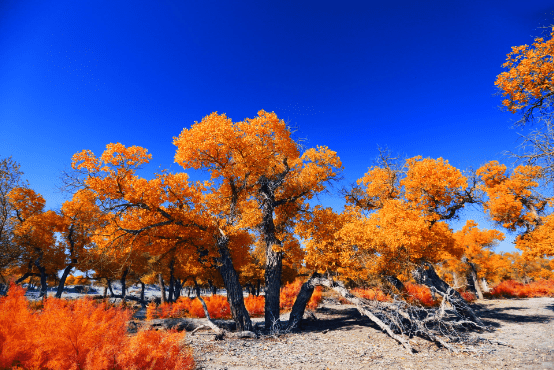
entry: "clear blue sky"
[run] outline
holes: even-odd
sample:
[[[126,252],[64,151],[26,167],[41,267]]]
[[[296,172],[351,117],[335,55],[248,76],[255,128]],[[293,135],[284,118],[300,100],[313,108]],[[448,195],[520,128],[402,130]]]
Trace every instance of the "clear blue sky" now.
[[[274,111],[298,130],[297,137],[307,139],[307,146],[326,145],[339,153],[344,165],[345,186],[363,175],[376,156],[378,144],[406,156],[443,157],[459,168],[476,167],[492,159],[508,162],[501,152],[515,149],[519,139],[515,130],[510,129],[515,116],[499,110],[501,98],[495,95],[494,81],[511,46],[532,42],[541,32],[538,27],[554,23],[552,0],[442,1],[182,1],[45,1],[7,0],[0,1],[0,157],[13,156],[21,165],[31,186],[45,197],[50,208],[59,208],[65,196],[56,191],[61,171],[68,168],[72,154],[87,148],[99,154],[109,142],[143,146],[153,154],[152,172],[160,167],[180,170],[173,162],[175,149],[171,138],[215,110],[238,121],[255,115],[258,110]],[[507,241],[498,250],[513,250]],[[322,198],[335,206],[339,199]],[[483,226],[489,226],[480,215],[477,221]]]

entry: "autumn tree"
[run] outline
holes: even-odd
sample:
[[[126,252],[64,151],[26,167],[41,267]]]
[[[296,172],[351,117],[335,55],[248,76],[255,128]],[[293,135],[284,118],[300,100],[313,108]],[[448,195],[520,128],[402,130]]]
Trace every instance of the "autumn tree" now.
[[[7,282],[3,277],[3,271],[16,265],[21,254],[21,250],[17,244],[13,241],[13,233],[15,225],[15,210],[12,204],[9,200],[8,195],[13,188],[24,186],[23,182],[21,178],[22,174],[19,164],[10,157],[0,159],[0,276],[2,276],[3,284],[7,286]]]
[[[210,265],[215,262],[225,282],[234,319],[241,330],[252,330],[252,324],[243,303],[242,292],[233,262],[240,266],[241,258],[246,255],[251,240],[248,233],[239,229],[227,230],[222,222],[218,208],[221,197],[216,194],[210,183],[190,182],[186,174],[162,172],[150,181],[136,175],[136,170],[149,161],[151,157],[143,147],[126,147],[121,144],[109,144],[102,156],[96,157],[90,150],[75,154],[73,161],[74,172],[68,182],[76,187],[92,191],[100,208],[108,214],[109,222],[93,240],[99,249],[104,250],[117,261],[128,261],[122,268],[122,273],[133,268],[133,258],[139,258],[144,252],[157,259],[176,253],[181,261],[196,261]]]
[[[554,245],[550,240],[554,217],[549,211],[550,200],[538,192],[542,172],[540,166],[518,166],[509,174],[505,165],[500,164],[496,161],[491,161],[477,170],[477,174],[481,179],[482,183],[480,187],[488,195],[483,207],[493,220],[508,230],[520,233],[516,239],[516,247],[522,250],[527,256],[554,256]]]
[[[402,290],[402,280],[406,280],[412,275],[417,281],[427,285],[436,292],[455,302],[460,312],[480,322],[458,294],[450,289],[446,283],[438,278],[432,264],[448,258],[461,258],[463,250],[455,241],[452,230],[447,222],[457,217],[459,211],[468,203],[475,203],[476,179],[467,177],[445,160],[417,157],[407,159],[404,164],[397,163],[385,154],[376,166],[372,167],[347,194],[348,205],[340,215],[330,209],[318,208],[297,227],[297,231],[306,241],[306,264],[314,269],[314,281],[321,280],[319,273],[327,273],[341,280],[366,281],[372,276],[380,276]],[[292,318],[300,320],[303,309],[300,303],[293,308]],[[366,315],[378,323],[371,315]]]
[[[536,38],[531,46],[525,45],[512,47],[512,52],[507,55],[507,61],[502,66],[508,70],[498,75],[495,83],[500,92],[505,97],[503,104],[511,113],[521,113],[522,117],[518,122],[522,126],[531,123],[536,123],[528,132],[522,135],[523,141],[521,145],[523,153],[512,153],[513,157],[529,165],[541,165],[543,178],[551,184],[554,180],[554,78],[554,27],[548,38]]]
[[[495,258],[492,249],[498,242],[504,239],[504,235],[500,232],[496,230],[480,230],[476,222],[472,220],[468,220],[461,230],[454,233],[455,242],[463,249],[463,256],[461,260],[455,259],[449,261],[453,271],[454,278],[456,278],[456,273],[465,273],[469,288],[478,295],[479,299],[483,299],[483,290],[486,290],[486,282],[487,278],[494,274],[496,269],[502,265],[502,261]],[[456,286],[461,286],[457,283]]]
[[[279,300],[283,258],[288,246],[298,249],[299,245],[292,240],[291,231],[296,214],[305,207],[305,202],[324,189],[326,184],[335,179],[342,165],[336,153],[325,147],[311,148],[301,154],[298,145],[291,137],[290,131],[283,120],[278,119],[277,115],[261,110],[255,118],[234,122],[225,115],[213,113],[183,132],[173,141],[178,149],[174,160],[185,168],[202,169],[208,171],[218,187],[212,195],[213,214],[220,215],[218,223],[222,237],[231,231],[244,228],[256,229],[265,245],[265,324],[268,329],[279,320]]]
[[[64,263],[65,256],[64,249],[57,242],[54,236],[60,221],[60,216],[53,211],[46,211],[44,198],[29,188],[13,188],[7,196],[15,211],[14,230],[14,241],[21,249],[22,253],[19,259],[19,266],[23,276],[16,282],[20,282],[31,276],[40,276],[41,286],[40,296],[47,296],[47,276],[55,276],[60,268]]]

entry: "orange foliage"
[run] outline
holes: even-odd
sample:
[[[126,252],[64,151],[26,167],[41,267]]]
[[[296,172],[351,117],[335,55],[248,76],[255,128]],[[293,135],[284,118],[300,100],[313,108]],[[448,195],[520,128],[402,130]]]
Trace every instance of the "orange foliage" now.
[[[408,302],[418,303],[424,306],[430,307],[439,305],[440,302],[437,300],[433,300],[430,289],[426,286],[417,284],[408,283],[404,285],[408,295]]]
[[[536,38],[531,47],[527,45],[512,47],[512,52],[507,55],[507,62],[503,64],[504,68],[510,69],[498,75],[495,84],[506,98],[503,103],[512,113],[527,108],[529,113],[535,107],[540,107],[544,99],[553,95],[554,63],[554,27],[553,27],[550,39],[546,41],[542,38]]]
[[[9,368],[16,365],[28,369],[84,369],[89,370],[146,368],[153,369],[192,369],[194,364],[190,350],[182,351],[179,342],[184,334],[160,332],[142,332],[132,337],[127,336],[127,324],[132,312],[116,308],[108,308],[103,304],[97,304],[89,299],[70,301],[55,299],[47,299],[42,311],[31,311],[25,298],[23,288],[12,284],[6,297],[0,299],[0,368]]]
[[[539,280],[525,284],[512,280],[506,280],[493,288],[491,292],[487,294],[494,298],[521,298],[544,297],[554,297],[554,280]]]
[[[265,304],[265,297],[263,296],[258,296],[250,295],[244,299],[245,306],[247,310],[252,317],[262,317],[264,316]]]
[[[149,305],[147,309],[147,319],[149,320],[155,318],[176,318],[185,317],[204,318],[205,316],[203,308],[200,301],[195,298],[181,297],[175,302],[162,304],[156,308],[153,304]],[[211,296],[203,297],[209,312],[211,319],[227,319],[231,317],[230,307],[226,297],[219,295],[215,295]]]

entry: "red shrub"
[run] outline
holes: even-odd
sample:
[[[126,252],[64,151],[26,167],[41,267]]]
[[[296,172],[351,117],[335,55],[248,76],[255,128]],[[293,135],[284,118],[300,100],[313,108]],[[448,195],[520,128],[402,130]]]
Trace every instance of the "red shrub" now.
[[[24,296],[24,289],[12,284],[7,297],[0,298],[0,368],[10,368],[17,365],[27,369],[75,369],[96,370],[113,369],[117,370],[150,368],[155,369],[192,369],[194,365],[190,351],[181,352],[181,347],[178,343],[184,334],[160,332],[142,332],[132,337],[127,337],[127,322],[131,315],[130,311],[95,303],[89,299],[66,301],[53,298],[47,299],[42,311],[31,311]],[[136,350],[142,346],[147,347],[148,356],[136,356]]]
[[[429,288],[423,285],[408,283],[404,285],[408,295],[408,302],[418,303],[424,306],[430,307],[439,305],[441,303],[437,300],[433,300],[431,292]]]
[[[492,291],[486,295],[496,298],[520,298],[543,297],[554,297],[554,280],[539,280],[525,284],[512,280],[507,280],[502,282],[491,290]]]
[[[250,295],[244,299],[244,302],[247,310],[251,316],[256,317],[264,317],[265,297],[263,296],[258,296]]]

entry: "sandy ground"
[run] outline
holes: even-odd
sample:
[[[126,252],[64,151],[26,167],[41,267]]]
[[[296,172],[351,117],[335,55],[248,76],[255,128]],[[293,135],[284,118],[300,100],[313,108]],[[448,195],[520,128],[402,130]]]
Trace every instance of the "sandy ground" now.
[[[414,369],[554,369],[554,298],[534,298],[515,300],[489,300],[473,306],[488,325],[493,328],[492,332],[480,335],[485,338],[506,343],[506,345],[486,344],[475,347],[474,353],[452,353],[420,338],[413,339],[412,343],[419,353],[410,355],[397,343],[360,315],[353,306],[326,303],[316,311],[317,321],[307,321],[300,333],[292,333],[276,336],[266,336],[259,339],[241,339],[214,341],[214,335],[208,332],[187,336],[187,341],[193,348],[199,369]]]
[[[200,331],[194,335],[187,334],[185,342],[193,348],[198,369],[311,369],[490,369],[554,369],[554,298],[531,298],[531,299],[485,300],[472,306],[492,331],[478,334],[482,337],[507,344],[482,344],[474,348],[474,353],[452,353],[420,338],[411,339],[411,343],[418,352],[412,355],[368,320],[360,315],[354,306],[338,304],[337,300],[325,300],[315,312],[315,320],[305,321],[301,332],[276,335],[263,335],[257,339],[228,339],[216,342],[211,331]],[[72,299],[84,296],[73,287],[67,287],[62,298]],[[160,293],[156,286],[146,286],[146,298],[159,297]],[[102,287],[92,287],[87,294],[95,295],[104,293]],[[130,287],[128,293],[138,296],[141,289]],[[38,297],[38,291],[28,291],[27,296],[31,299]],[[144,310],[140,310],[135,316],[139,320],[144,317]],[[113,291],[118,295],[121,289],[115,282]],[[56,293],[53,288],[48,293],[51,297]],[[281,320],[288,320],[287,315],[283,315]],[[259,323],[263,319],[253,319]]]

